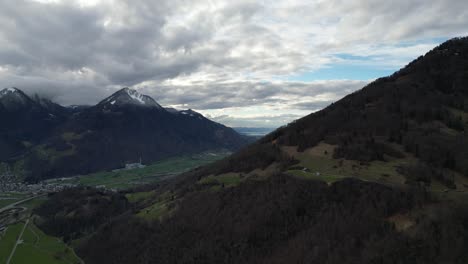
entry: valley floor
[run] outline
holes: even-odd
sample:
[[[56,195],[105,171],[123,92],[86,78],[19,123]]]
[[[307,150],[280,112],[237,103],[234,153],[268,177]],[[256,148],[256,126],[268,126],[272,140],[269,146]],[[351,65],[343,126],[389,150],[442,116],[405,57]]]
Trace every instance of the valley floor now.
[[[2,208],[0,214],[0,263],[13,264],[31,263],[40,264],[77,264],[82,262],[76,255],[73,250],[60,239],[55,237],[49,236],[36,227],[35,223],[36,219],[32,214],[32,210],[47,199],[42,196],[37,196],[24,199],[13,204],[8,205]]]

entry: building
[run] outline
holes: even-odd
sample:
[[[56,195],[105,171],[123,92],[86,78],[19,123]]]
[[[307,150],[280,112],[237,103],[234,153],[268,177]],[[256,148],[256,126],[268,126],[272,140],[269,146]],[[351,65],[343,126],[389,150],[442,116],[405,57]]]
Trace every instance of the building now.
[[[123,170],[140,169],[146,167],[146,165],[143,165],[140,157],[140,161],[137,163],[129,163],[125,164],[125,166],[124,168],[112,170],[114,172],[122,171]]]
[[[125,166],[125,170],[134,169],[142,168],[146,167],[146,166],[140,163],[129,163],[131,164],[126,164]]]

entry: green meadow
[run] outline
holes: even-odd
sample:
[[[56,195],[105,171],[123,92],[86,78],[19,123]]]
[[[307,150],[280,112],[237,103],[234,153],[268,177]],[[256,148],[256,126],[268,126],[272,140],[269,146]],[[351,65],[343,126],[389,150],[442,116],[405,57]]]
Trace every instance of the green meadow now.
[[[156,182],[169,177],[188,171],[197,167],[205,165],[221,159],[231,154],[227,151],[218,151],[216,152],[206,152],[198,154],[176,157],[163,160],[154,163],[143,168],[127,170],[109,171],[100,172],[69,178],[61,182],[65,183],[69,182],[86,186],[96,186],[109,188],[120,189],[120,190],[130,188],[138,185]],[[58,180],[49,180],[53,182]]]

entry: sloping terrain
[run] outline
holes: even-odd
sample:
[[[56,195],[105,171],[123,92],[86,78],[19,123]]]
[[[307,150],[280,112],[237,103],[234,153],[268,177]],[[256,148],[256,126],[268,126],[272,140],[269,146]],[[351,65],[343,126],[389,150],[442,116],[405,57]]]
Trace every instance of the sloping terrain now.
[[[134,206],[133,212],[119,216],[82,241],[77,248],[79,255],[88,263],[367,263],[467,263],[468,231],[468,173],[467,168],[468,138],[466,134],[468,110],[468,38],[459,38],[446,42],[393,75],[376,81],[326,108],[279,129],[226,159],[184,174],[175,179],[138,189],[126,195]]]
[[[0,120],[7,122],[7,126],[1,128],[0,140],[1,156],[0,161],[7,161],[14,167],[22,166],[27,181],[37,181],[42,179],[84,174],[123,167],[127,163],[135,163],[141,159],[144,163],[150,163],[164,158],[221,149],[236,150],[249,143],[248,139],[229,128],[214,122],[191,110],[176,112],[168,112],[150,97],[128,88],[124,88],[92,107],[72,108],[64,108],[47,100],[36,97],[32,99],[18,89],[11,88],[2,90],[0,105]]]
[[[14,88],[8,88],[0,91],[0,118],[1,122],[0,131],[0,161],[14,159],[24,154],[29,147],[38,143],[50,134],[53,129],[61,123],[65,121],[66,113],[66,109],[47,100],[36,100],[32,99],[18,89]]]
[[[363,89],[348,96],[321,111],[312,114],[274,132],[262,140],[263,144],[273,143],[282,146],[295,146],[297,151],[302,152],[317,146],[321,143],[332,145],[333,149],[329,153],[329,157],[334,159],[355,160],[363,164],[378,161],[407,160],[409,164],[401,164],[400,172],[407,177],[407,181],[420,181],[429,184],[433,181],[440,182],[448,188],[464,188],[464,181],[457,182],[457,178],[468,175],[468,137],[466,133],[468,126],[468,38],[450,40],[411,63],[403,69],[389,77],[379,79]]]

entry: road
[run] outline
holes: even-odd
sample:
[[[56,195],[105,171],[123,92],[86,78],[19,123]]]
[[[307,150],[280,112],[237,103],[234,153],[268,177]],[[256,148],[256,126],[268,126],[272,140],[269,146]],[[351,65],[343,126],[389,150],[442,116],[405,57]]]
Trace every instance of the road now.
[[[6,263],[6,264],[10,264],[10,262],[12,258],[13,257],[17,247],[20,242],[24,232],[28,224],[30,219],[28,218],[25,224],[24,225],[22,230],[19,236],[18,237],[13,249],[12,250],[8,259]]]
[[[0,208],[0,213],[2,212],[13,208],[20,204],[36,198],[46,195],[47,194],[43,194],[41,195],[33,196],[19,201],[6,206],[2,208]]]

